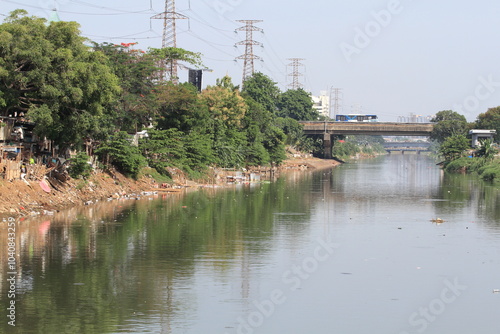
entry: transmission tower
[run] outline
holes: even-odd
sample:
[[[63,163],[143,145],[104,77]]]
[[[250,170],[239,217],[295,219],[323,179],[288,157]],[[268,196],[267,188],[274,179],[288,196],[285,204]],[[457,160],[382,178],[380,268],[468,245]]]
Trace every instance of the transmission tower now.
[[[255,23],[264,22],[261,20],[237,20],[237,22],[243,23],[246,25],[235,30],[240,31],[246,31],[246,40],[237,43],[236,45],[245,45],[245,54],[238,57],[236,59],[244,60],[243,72],[242,83],[242,87],[247,79],[254,74],[254,60],[262,58],[253,54],[253,45],[263,45],[258,42],[253,40],[253,31],[263,31],[262,29],[254,26]]]
[[[330,93],[330,98],[331,104],[329,105],[333,106],[333,117],[331,118],[335,119],[337,115],[341,113],[342,103],[342,89],[340,88],[333,88],[332,86]]]
[[[176,20],[181,19],[187,19],[187,16],[180,14],[175,11],[175,0],[165,0],[165,12],[152,16],[151,19],[163,19],[163,27],[162,48],[172,47],[177,48],[176,33]],[[170,79],[174,84],[178,84],[178,67],[176,59],[171,59],[169,60],[165,59],[159,64],[161,69],[159,75],[159,80],[165,80],[167,72]]]
[[[286,60],[289,60],[293,62],[287,65],[292,67],[292,74],[288,75],[293,78],[292,83],[287,86],[291,87],[294,90],[296,90],[303,87],[303,86],[299,81],[299,77],[304,75],[301,73],[299,73],[299,67],[302,66],[306,66],[303,64],[299,62],[306,59],[298,58],[289,58]]]

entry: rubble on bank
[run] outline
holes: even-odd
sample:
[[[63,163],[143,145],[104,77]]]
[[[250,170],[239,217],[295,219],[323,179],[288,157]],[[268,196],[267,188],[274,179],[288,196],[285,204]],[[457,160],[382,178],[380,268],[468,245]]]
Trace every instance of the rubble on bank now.
[[[262,180],[268,180],[278,176],[280,172],[291,170],[306,170],[328,168],[338,165],[338,161],[313,158],[298,157],[287,160],[279,167],[259,167],[237,170],[215,170],[213,180],[207,184],[200,184],[187,179],[179,169],[174,172],[179,177],[174,178],[173,183],[165,184],[159,184],[151,177],[146,176],[136,180],[126,177],[118,172],[112,173],[100,172],[93,175],[89,180],[73,179],[68,176],[58,174],[56,170],[40,168],[23,179],[18,178],[10,180],[6,179],[0,180],[0,214],[10,216],[32,216],[45,214],[49,215],[70,206],[87,205],[93,204],[99,201],[113,200],[123,198],[137,199],[160,192],[176,192],[186,188],[207,187],[215,187],[230,183],[243,182],[258,182]]]

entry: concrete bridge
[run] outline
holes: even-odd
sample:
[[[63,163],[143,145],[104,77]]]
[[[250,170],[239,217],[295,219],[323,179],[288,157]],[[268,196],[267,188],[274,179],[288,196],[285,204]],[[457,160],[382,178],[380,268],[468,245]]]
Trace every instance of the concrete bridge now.
[[[385,150],[389,153],[396,152],[400,152],[403,154],[406,152],[416,152],[418,155],[422,152],[430,152],[430,148],[431,144],[430,142],[387,142],[383,144]]]
[[[408,123],[386,122],[336,122],[302,121],[301,123],[304,127],[304,135],[323,135],[325,158],[331,158],[332,141],[331,138],[332,135],[372,135],[395,136],[429,136],[433,129],[434,123]]]

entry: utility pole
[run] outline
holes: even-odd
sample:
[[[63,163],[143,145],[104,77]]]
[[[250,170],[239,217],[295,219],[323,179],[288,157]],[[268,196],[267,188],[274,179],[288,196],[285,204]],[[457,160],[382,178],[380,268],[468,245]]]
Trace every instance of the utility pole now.
[[[333,119],[336,119],[336,115],[340,114],[341,110],[342,102],[342,88],[333,88],[332,86],[330,93],[330,99],[331,103],[330,106],[333,106]]]
[[[287,65],[292,67],[292,74],[290,75],[293,79],[292,78],[292,83],[288,85],[291,89],[296,90],[303,87],[303,86],[299,81],[299,76],[303,76],[303,74],[299,72],[299,67],[302,66],[306,66],[303,64],[299,62],[306,59],[298,58],[289,58],[286,60],[289,60],[293,62]]]
[[[176,20],[181,19],[187,19],[187,16],[180,14],[175,11],[175,0],[165,0],[165,12],[152,16],[151,19],[163,19],[163,27],[162,48],[166,48],[170,47],[177,48],[176,33]],[[171,59],[169,60],[165,59],[161,61],[160,66],[161,69],[159,75],[159,80],[165,80],[167,72],[170,80],[175,84],[178,84],[178,67],[176,59]]]
[[[245,54],[238,57],[236,59],[244,60],[243,72],[242,83],[242,87],[244,86],[244,82],[254,73],[254,60],[262,58],[253,54],[253,45],[263,45],[258,42],[253,40],[253,31],[263,31],[262,29],[254,26],[255,23],[264,22],[261,20],[238,20],[236,21],[245,24],[245,26],[236,29],[236,31],[246,31],[246,40],[237,43],[236,45],[245,45]]]

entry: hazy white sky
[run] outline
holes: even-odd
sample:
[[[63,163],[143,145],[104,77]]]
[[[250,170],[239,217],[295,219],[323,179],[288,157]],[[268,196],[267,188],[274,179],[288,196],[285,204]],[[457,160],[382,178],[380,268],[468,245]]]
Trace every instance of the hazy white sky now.
[[[216,79],[229,74],[237,84],[241,83],[243,62],[233,60],[244,53],[244,46],[233,46],[246,38],[244,32],[235,33],[235,29],[242,25],[235,20],[264,20],[258,25],[265,33],[256,32],[253,39],[262,43],[264,47],[255,47],[255,54],[264,60],[255,62],[255,70],[270,76],[283,91],[291,82],[288,58],[304,58],[300,82],[315,95],[332,87],[343,88],[343,110],[350,113],[353,105],[361,105],[361,112],[378,114],[383,121],[395,121],[398,117],[410,114],[431,115],[441,110],[452,109],[463,114],[471,121],[489,108],[500,106],[500,49],[498,35],[500,28],[500,2],[492,0],[318,0],[311,1],[297,0],[176,0],[176,11],[191,18],[177,21],[178,47],[202,53],[204,64],[215,71],[204,75],[204,85],[214,84]],[[97,42],[139,42],[138,48],[161,47],[162,20],[150,20],[151,16],[164,11],[165,1],[158,0],[0,0],[0,14],[6,15],[15,8],[25,8],[31,15],[49,17],[51,8],[57,7],[61,20],[80,22],[83,35]],[[180,71],[181,82],[187,80],[187,71]]]

